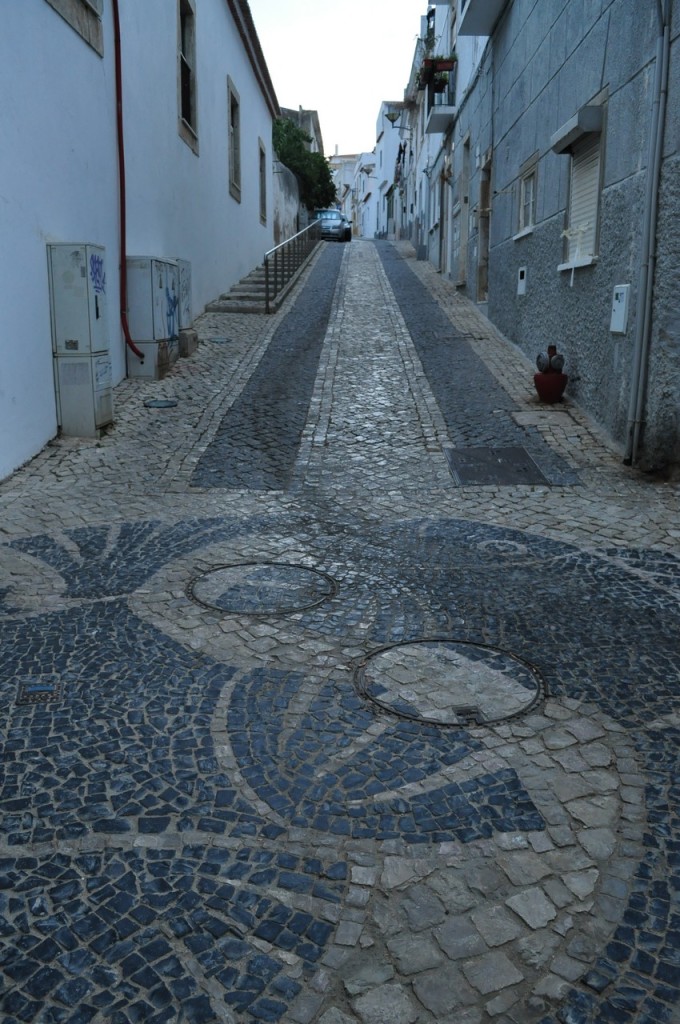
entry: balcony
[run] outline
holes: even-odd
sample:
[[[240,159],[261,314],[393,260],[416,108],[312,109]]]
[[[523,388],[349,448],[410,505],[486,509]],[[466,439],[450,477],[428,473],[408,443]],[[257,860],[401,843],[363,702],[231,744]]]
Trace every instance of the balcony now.
[[[425,126],[425,133],[430,134],[445,133],[452,125],[456,115],[455,96],[455,86],[451,83],[447,88],[441,92],[431,92],[428,96],[428,107]]]
[[[490,36],[499,17],[507,3],[507,0],[467,0],[463,7],[461,20],[458,31],[458,35],[479,36]]]

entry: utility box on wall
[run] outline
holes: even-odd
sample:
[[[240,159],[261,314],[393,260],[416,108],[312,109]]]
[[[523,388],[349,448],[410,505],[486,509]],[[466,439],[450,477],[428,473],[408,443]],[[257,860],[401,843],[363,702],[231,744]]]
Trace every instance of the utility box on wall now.
[[[147,257],[127,257],[128,325],[133,343],[144,355],[143,361],[128,348],[128,376],[161,379],[176,361],[179,354],[179,273],[177,261]]]
[[[97,437],[113,419],[112,376],[109,346],[106,293],[105,252],[103,247],[81,243],[68,244],[52,244],[47,246],[54,372],[58,425],[66,436]]]
[[[179,286],[179,330],[191,329],[193,323],[192,306],[192,295],[191,264],[188,260],[177,259]]]

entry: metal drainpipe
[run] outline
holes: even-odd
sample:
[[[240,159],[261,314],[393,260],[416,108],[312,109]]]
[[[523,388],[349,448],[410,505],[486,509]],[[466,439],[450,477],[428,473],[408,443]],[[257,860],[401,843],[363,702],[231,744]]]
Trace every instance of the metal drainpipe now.
[[[127,317],[127,281],[126,264],[127,260],[126,243],[126,192],[122,97],[122,69],[119,8],[118,0],[112,0],[112,5],[114,28],[115,72],[116,84],[117,126],[117,146],[118,156],[120,219],[119,227],[120,241],[120,305],[121,323],[126,344],[134,354],[144,363],[144,354],[135,344],[131,337]]]
[[[650,137],[647,184],[643,225],[642,258],[638,286],[638,309],[642,315],[637,315],[629,410],[628,442],[623,464],[632,465],[637,458],[648,377],[654,273],[656,258],[656,234],[658,210],[658,192],[662,160],[670,51],[670,9],[669,0],[657,0],[657,11],[660,28],[657,44],[654,89]]]

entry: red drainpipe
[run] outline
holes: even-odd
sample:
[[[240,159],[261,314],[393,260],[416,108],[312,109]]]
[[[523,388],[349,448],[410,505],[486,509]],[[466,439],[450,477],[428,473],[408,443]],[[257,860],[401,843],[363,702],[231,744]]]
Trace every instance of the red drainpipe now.
[[[121,322],[126,344],[139,359],[144,362],[144,354],[135,344],[131,337],[127,318],[126,229],[125,151],[124,146],[122,92],[122,72],[119,7],[118,0],[112,0],[114,27],[115,68],[117,112],[117,127],[120,213],[120,292]]]

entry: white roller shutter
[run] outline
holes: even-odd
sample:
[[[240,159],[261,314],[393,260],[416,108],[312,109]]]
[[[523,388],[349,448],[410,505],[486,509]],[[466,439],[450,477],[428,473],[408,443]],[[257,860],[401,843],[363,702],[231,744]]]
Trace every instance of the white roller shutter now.
[[[570,202],[568,240],[568,262],[594,256],[596,251],[597,229],[600,183],[600,134],[593,134],[572,147]]]

